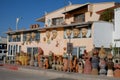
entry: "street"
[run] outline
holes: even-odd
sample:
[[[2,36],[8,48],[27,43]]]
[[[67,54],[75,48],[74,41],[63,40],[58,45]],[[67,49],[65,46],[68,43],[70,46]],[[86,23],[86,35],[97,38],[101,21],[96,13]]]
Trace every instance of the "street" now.
[[[33,73],[35,74],[27,72],[14,71],[6,69],[0,66],[0,80],[74,80],[72,79],[58,78],[57,78],[50,76],[52,77],[48,77],[45,75],[41,75],[37,74]]]

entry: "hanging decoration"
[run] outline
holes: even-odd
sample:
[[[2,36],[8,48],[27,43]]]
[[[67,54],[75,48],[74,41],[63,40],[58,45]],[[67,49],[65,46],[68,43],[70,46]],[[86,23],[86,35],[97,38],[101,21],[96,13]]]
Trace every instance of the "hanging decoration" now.
[[[88,36],[86,36],[88,32],[87,28],[82,28],[81,32],[82,30],[82,38],[86,38]]]
[[[50,44],[50,31],[46,31],[47,43]]]
[[[16,39],[17,35],[12,35],[12,38],[15,39]]]
[[[74,29],[73,30],[73,34],[74,38],[78,38],[80,33],[80,30],[76,28]]]
[[[32,40],[34,40],[36,35],[35,32],[32,32],[31,34]]]
[[[30,42],[28,43],[30,43],[31,34],[29,32],[27,35],[26,43]]]
[[[71,29],[66,29],[66,34],[67,38],[70,38],[72,33]]]
[[[51,37],[52,40],[56,38],[57,36],[57,30],[52,30],[52,39]]]

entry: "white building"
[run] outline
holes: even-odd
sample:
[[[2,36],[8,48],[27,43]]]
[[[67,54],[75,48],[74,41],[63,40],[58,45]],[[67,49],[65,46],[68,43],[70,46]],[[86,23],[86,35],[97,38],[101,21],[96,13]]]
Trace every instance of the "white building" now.
[[[118,49],[120,54],[120,8],[116,8],[114,11],[115,15],[114,20],[115,18],[114,22],[116,23],[114,23],[115,27],[114,25],[113,38],[113,46],[116,46]]]

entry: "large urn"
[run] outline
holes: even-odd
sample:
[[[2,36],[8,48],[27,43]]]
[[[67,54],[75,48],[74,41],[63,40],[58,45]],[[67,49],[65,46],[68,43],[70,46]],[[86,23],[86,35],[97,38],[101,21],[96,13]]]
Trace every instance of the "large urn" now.
[[[89,58],[85,60],[84,70],[84,74],[91,74],[92,66],[90,60],[90,58]]]
[[[63,71],[66,71],[64,72],[68,71],[68,57],[67,53],[64,53],[63,56]]]
[[[112,77],[113,77],[113,70],[114,64],[112,60],[112,54],[110,52],[107,56],[107,65],[108,71],[107,72],[107,76]]]
[[[99,67],[100,67],[99,74],[102,75],[106,75],[107,71],[106,70],[106,62],[104,58],[100,58]]]
[[[90,55],[86,52],[88,51],[84,50],[84,58],[85,62],[84,67],[84,74],[91,74],[92,68],[92,66],[90,60]]]
[[[115,67],[114,73],[114,77],[120,78],[120,56],[119,55],[115,57],[114,58],[114,69]]]
[[[92,70],[91,74],[96,75],[98,75],[98,71],[99,63],[99,59],[97,55],[93,55],[92,58],[91,62],[92,66]]]
[[[84,65],[82,59],[80,59],[78,63],[78,73],[83,73]]]

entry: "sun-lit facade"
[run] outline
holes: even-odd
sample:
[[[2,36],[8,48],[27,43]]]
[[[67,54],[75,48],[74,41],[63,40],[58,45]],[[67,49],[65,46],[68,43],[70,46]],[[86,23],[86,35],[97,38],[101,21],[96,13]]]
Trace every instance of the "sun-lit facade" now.
[[[46,15],[42,17],[37,19],[38,22],[44,22],[44,27],[41,27],[37,24],[32,25],[31,24],[30,29],[25,30],[9,31],[7,32],[8,36],[7,37],[8,50],[7,57],[8,55],[9,59],[13,59],[16,54],[16,53],[20,53],[20,51],[23,51],[29,54],[33,54],[34,55],[38,53],[38,47],[39,47],[43,50],[45,55],[48,55],[50,51],[57,55],[62,55],[64,54],[66,48],[66,52],[70,52],[78,57],[79,57],[80,54],[83,54],[83,51],[86,50],[89,52],[90,51],[94,48],[93,47],[99,48],[102,46],[106,47],[104,48],[109,48],[112,42],[113,24],[108,22],[103,21],[99,21],[100,19],[100,14],[97,14],[98,11],[109,8],[115,6],[115,2],[106,2],[102,3],[90,3],[73,5],[69,5],[57,10],[50,13],[44,14]],[[70,48],[68,45],[71,45],[68,43],[72,43]]]

